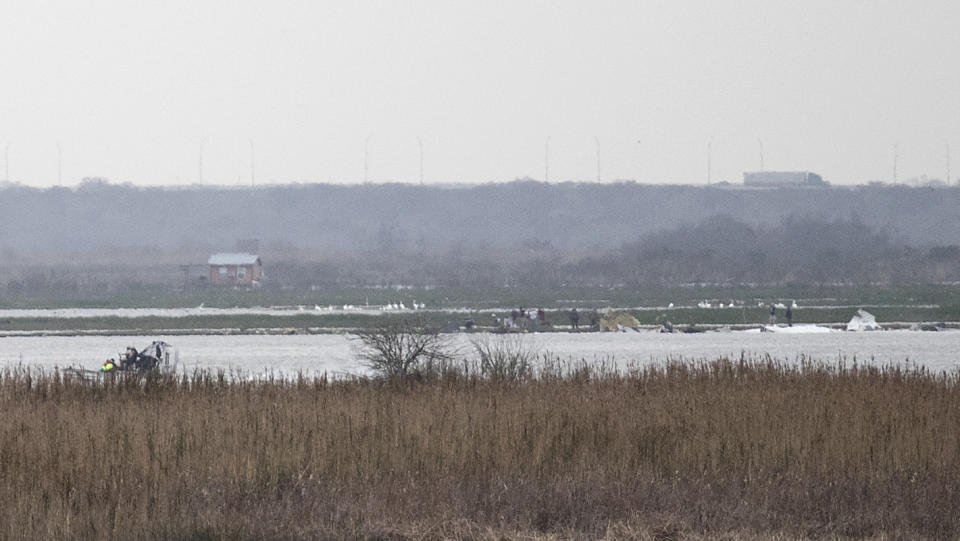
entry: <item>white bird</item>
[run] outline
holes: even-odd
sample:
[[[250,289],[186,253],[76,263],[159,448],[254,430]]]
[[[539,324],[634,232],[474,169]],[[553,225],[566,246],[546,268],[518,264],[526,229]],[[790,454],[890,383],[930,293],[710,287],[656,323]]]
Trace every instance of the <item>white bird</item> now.
[[[670,302],[668,305],[668,308],[672,308],[674,307],[674,303]]]
[[[319,305],[315,304],[315,310],[317,311],[321,311],[322,309]]]
[[[399,305],[399,309],[404,310],[406,309],[406,307],[403,302],[400,302]]]
[[[791,308],[798,308],[798,306],[795,300],[793,300],[791,306]]]

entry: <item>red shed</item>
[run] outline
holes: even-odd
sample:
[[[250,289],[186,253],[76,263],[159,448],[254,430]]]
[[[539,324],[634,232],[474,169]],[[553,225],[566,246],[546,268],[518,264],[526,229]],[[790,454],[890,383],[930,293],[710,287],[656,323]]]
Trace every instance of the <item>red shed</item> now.
[[[263,276],[261,259],[257,255],[246,253],[219,253],[211,255],[208,261],[210,268],[210,283],[217,285],[258,285]]]

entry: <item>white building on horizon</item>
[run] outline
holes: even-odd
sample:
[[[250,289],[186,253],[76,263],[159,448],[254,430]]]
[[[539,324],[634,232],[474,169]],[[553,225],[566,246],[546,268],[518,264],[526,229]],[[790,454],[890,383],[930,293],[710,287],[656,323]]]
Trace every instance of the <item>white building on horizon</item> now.
[[[803,186],[820,187],[827,186],[827,184],[820,175],[807,171],[786,172],[776,171],[765,171],[761,172],[744,172],[744,186],[766,187]]]

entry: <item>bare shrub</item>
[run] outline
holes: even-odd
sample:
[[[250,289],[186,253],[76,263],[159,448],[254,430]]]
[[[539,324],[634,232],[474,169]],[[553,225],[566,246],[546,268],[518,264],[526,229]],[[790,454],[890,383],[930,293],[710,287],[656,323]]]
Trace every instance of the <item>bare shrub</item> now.
[[[537,348],[533,340],[524,335],[516,333],[506,334],[482,334],[471,340],[471,344],[477,356],[478,367],[481,375],[493,380],[508,381],[523,381],[529,379],[533,370],[533,363],[538,355]]]
[[[430,328],[418,321],[401,320],[390,322],[374,328],[358,331],[356,336],[360,342],[358,357],[361,362],[379,376],[390,379],[405,379],[415,375],[423,376],[427,372],[440,372],[445,370],[454,359],[455,355],[448,335],[441,334],[439,330]]]

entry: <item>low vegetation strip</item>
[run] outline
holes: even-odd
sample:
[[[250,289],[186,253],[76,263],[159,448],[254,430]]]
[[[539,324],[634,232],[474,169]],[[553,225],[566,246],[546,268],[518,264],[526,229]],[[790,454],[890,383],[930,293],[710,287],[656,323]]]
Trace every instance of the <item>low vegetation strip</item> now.
[[[141,334],[161,332],[168,334],[276,334],[341,332],[347,330],[376,328],[390,322],[414,320],[439,329],[455,329],[463,327],[468,320],[474,328],[495,329],[510,317],[510,311],[431,311],[374,315],[348,312],[330,314],[310,313],[286,316],[256,315],[213,315],[174,317],[154,316],[132,317],[22,317],[0,318],[0,335],[26,335],[40,333],[63,335]],[[636,318],[640,325],[655,329],[668,320],[679,330],[689,326],[727,326],[741,328],[757,327],[768,322],[769,308],[765,305],[731,308],[622,309]],[[909,326],[910,322],[960,322],[960,308],[932,306],[878,306],[869,309],[884,326],[891,328]],[[843,327],[856,312],[855,308],[832,308],[804,307],[793,311],[793,322]],[[540,326],[539,331],[570,331],[570,311],[550,309],[544,312],[546,325]],[[591,330],[589,315],[594,311],[583,310],[581,330]],[[780,309],[781,321],[785,312]]]
[[[624,374],[579,364],[541,368],[520,379],[483,377],[479,372],[447,367],[404,380],[352,379],[251,380],[206,372],[179,377],[116,377],[91,381],[52,373],[6,370],[0,381],[0,538],[295,538],[628,538],[645,539],[784,538],[958,538],[960,527],[960,375],[894,367],[831,366],[808,362],[790,366],[762,359],[723,359],[704,363],[669,363]]]

